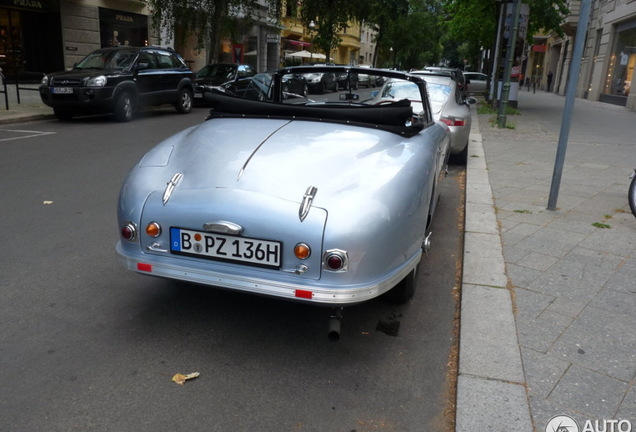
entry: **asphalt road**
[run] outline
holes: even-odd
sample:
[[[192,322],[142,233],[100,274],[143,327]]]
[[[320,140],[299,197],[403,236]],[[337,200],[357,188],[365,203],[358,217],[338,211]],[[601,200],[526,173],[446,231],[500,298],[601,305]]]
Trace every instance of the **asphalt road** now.
[[[53,120],[0,127],[0,176],[3,186],[0,196],[0,224],[3,228],[0,257],[0,430],[24,432],[41,431],[317,431],[451,431],[454,373],[448,364],[456,347],[456,290],[462,240],[461,220],[464,168],[451,167],[433,225],[432,250],[424,261],[415,300],[400,307],[378,299],[344,310],[341,341],[334,343],[326,340],[328,309],[146,277],[123,270],[116,262],[114,247],[117,240],[116,199],[127,172],[149,148],[166,136],[202,121],[208,111],[199,108],[189,115],[177,115],[171,108],[152,111],[128,124],[115,123],[108,117],[87,117],[64,123]],[[201,376],[181,386],[171,382],[173,374],[199,372]]]

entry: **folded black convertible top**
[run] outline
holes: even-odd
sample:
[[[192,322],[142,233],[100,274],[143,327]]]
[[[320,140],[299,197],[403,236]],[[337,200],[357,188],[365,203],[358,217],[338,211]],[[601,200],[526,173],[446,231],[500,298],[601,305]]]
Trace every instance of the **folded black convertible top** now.
[[[408,137],[414,136],[425,126],[421,123],[412,124],[413,115],[410,101],[405,99],[386,105],[353,105],[345,104],[303,105],[283,104],[239,98],[214,91],[209,99],[213,108],[208,119],[234,117],[242,117],[284,119],[314,121],[347,124],[384,130]]]

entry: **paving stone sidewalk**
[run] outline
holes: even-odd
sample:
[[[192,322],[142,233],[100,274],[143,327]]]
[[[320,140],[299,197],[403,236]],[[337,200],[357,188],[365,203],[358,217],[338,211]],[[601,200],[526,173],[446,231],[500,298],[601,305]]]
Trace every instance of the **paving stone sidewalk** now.
[[[577,420],[582,431],[586,421],[626,419],[636,426],[636,390],[633,385],[636,371],[636,220],[630,211],[627,199],[629,175],[636,166],[635,113],[613,105],[576,99],[572,125],[556,212],[546,209],[549,195],[565,98],[551,93],[520,93],[518,98],[521,115],[510,115],[506,118],[513,129],[500,129],[489,124],[494,115],[480,114],[478,118],[507,274],[512,291],[514,314],[530,411],[535,431],[543,432],[549,419],[557,415],[568,415]],[[500,430],[508,430],[503,423]]]

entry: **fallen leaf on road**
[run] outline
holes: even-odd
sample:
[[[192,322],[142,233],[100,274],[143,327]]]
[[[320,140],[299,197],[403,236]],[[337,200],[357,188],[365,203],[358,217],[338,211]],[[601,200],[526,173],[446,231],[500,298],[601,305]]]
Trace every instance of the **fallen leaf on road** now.
[[[201,374],[199,372],[196,372],[185,375],[181,374],[175,374],[172,379],[172,381],[180,385],[184,385],[186,380],[192,379],[197,377]]]

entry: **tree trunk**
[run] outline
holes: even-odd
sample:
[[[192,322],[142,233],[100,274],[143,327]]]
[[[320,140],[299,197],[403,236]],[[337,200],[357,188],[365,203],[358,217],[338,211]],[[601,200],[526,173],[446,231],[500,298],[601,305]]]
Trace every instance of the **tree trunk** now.
[[[223,29],[222,24],[227,8],[227,2],[217,2],[215,7],[213,20],[210,34],[208,63],[218,63],[221,50],[220,51],[220,46],[223,34]]]

